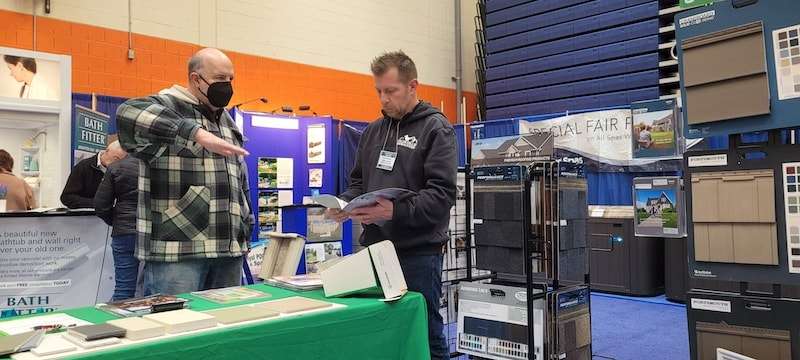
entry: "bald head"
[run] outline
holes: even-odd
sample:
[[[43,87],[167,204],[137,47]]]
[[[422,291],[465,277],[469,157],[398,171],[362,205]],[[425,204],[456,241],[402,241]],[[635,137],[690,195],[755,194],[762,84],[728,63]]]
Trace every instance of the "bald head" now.
[[[106,149],[100,156],[100,160],[103,165],[107,166],[114,162],[115,162],[124,158],[128,155],[126,151],[120,145],[119,141],[114,141],[108,145]]]
[[[229,82],[233,80],[234,74],[233,64],[226,54],[219,50],[214,48],[204,48],[195,53],[190,59],[188,63],[188,77],[189,83],[187,87],[190,92],[203,103],[211,107],[212,109],[216,109],[209,101],[206,95],[209,85],[218,82]]]
[[[222,66],[229,65],[232,69],[232,63],[225,53],[215,48],[205,48],[196,52],[190,59],[188,63],[188,73],[190,76],[193,72],[197,72],[208,66]]]

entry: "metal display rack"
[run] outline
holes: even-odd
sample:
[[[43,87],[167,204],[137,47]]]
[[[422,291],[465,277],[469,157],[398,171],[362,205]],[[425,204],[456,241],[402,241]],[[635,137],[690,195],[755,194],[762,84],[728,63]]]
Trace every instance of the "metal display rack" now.
[[[472,182],[470,178],[470,168],[468,164],[463,168],[458,168],[457,193],[456,205],[451,209],[451,220],[448,232],[449,238],[444,250],[444,261],[442,275],[442,298],[440,310],[447,332],[447,341],[451,351],[450,358],[457,358],[464,355],[454,350],[456,343],[455,329],[458,297],[456,291],[458,284],[464,281],[483,281],[491,278],[491,272],[475,268],[475,251],[472,220]]]
[[[502,203],[502,208],[519,207],[510,210],[512,220],[503,222],[490,219],[481,219],[474,221],[484,229],[475,229],[476,234],[489,229],[493,233],[511,236],[496,235],[497,243],[488,245],[477,240],[473,244],[483,253],[506,257],[508,267],[493,270],[492,284],[504,286],[515,286],[524,291],[527,324],[536,324],[535,312],[540,310],[542,318],[542,329],[537,331],[537,326],[527,326],[527,344],[509,343],[492,339],[496,344],[482,347],[494,350],[492,358],[513,359],[591,359],[590,310],[588,260],[582,277],[568,280],[563,279],[562,259],[565,253],[565,244],[576,246],[575,238],[562,238],[563,229],[569,220],[562,219],[562,182],[571,186],[569,178],[562,178],[561,169],[564,164],[557,161],[546,160],[514,165],[483,166],[473,169],[471,178],[482,186],[498,193],[497,201]],[[474,195],[471,199],[484,205],[488,198]],[[583,246],[585,256],[585,231],[581,233],[584,239],[576,245]],[[477,259],[476,266],[483,267],[488,262]],[[544,339],[536,345],[537,335]],[[493,253],[492,245],[497,245],[497,252]],[[482,209],[482,215],[488,214]]]

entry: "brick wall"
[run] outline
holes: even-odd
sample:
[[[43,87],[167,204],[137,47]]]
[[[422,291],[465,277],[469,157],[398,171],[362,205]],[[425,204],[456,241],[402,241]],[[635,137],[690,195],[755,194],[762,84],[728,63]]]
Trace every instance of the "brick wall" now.
[[[186,60],[200,45],[138,34],[133,34],[133,46],[136,52],[136,60],[127,60],[128,32],[44,17],[36,17],[36,51],[71,55],[73,60],[73,91],[127,97],[144,96],[176,83],[183,84],[186,78]],[[379,105],[370,76],[366,75],[230,51],[226,51],[234,62],[236,73],[234,102],[261,96],[269,97],[270,104],[250,104],[244,109],[266,111],[284,105],[309,104],[318,114],[330,114],[337,118],[370,121],[379,115]],[[33,49],[33,16],[0,9],[0,46],[27,49]],[[455,90],[438,86],[422,85],[419,91],[421,97],[438,107],[444,101],[444,113],[455,122]],[[475,93],[465,92],[468,109],[475,109]],[[468,120],[472,120],[475,111],[468,111]]]

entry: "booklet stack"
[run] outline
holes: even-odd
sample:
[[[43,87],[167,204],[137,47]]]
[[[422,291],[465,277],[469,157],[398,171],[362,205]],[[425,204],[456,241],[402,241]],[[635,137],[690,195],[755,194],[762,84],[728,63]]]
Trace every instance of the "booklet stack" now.
[[[117,315],[124,317],[132,317],[145,315],[155,313],[175,310],[185,308],[188,300],[169,295],[163,295],[158,294],[150,296],[96,305],[98,309]]]
[[[281,276],[275,276],[264,281],[265,284],[295,291],[308,291],[322,288],[322,278],[317,274],[302,274],[304,275]]]

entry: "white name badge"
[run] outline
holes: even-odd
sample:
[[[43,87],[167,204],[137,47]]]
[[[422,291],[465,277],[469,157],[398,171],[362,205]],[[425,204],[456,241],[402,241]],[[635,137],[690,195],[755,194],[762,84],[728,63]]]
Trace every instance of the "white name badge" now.
[[[392,171],[397,157],[397,153],[389,151],[382,150],[378,161],[377,168],[388,171]]]

